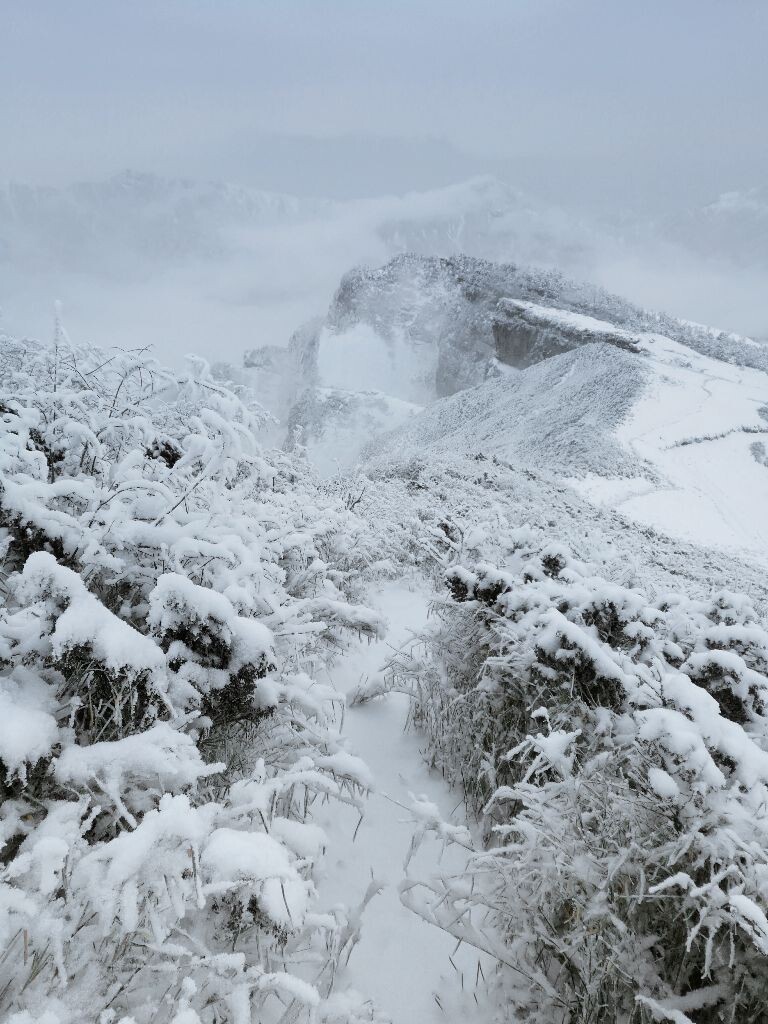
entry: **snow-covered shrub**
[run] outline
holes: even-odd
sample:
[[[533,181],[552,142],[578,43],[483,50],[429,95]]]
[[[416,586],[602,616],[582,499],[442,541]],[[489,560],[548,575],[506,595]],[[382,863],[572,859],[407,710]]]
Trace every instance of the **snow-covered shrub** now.
[[[161,369],[143,352],[108,352],[71,345],[59,328],[54,347],[0,338],[0,1016],[67,1024],[71,1021],[200,1022],[301,1021],[325,1001],[344,942],[344,913],[317,914],[312,870],[325,845],[323,833],[307,819],[316,794],[357,803],[367,784],[364,766],[338,747],[327,726],[338,696],[311,678],[345,629],[375,635],[382,629],[374,613],[347,601],[343,538],[354,514],[318,491],[294,459],[262,453],[254,439],[264,415],[243,390],[239,395],[216,382],[200,360],[181,378]],[[338,1000],[321,1019],[341,1020]]]
[[[601,580],[560,545],[546,543],[525,530],[502,568],[488,563],[455,566],[447,573],[451,597],[440,610],[441,624],[431,642],[432,664],[413,685],[418,720],[428,729],[433,757],[452,780],[462,783],[484,826],[485,846],[470,854],[467,875],[403,883],[402,898],[407,905],[457,938],[490,952],[499,960],[507,1017],[535,1022],[730,1022],[765,1019],[768,989],[768,633],[747,598],[723,592],[698,602],[679,594],[649,595]]]

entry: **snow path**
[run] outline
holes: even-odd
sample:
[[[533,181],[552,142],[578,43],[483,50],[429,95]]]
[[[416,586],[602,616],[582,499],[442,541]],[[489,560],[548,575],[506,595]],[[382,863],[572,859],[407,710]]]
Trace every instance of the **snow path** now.
[[[329,834],[328,854],[319,882],[319,908],[326,909],[337,903],[358,906],[373,875],[385,888],[370,902],[363,915],[362,935],[336,988],[352,987],[374,1000],[379,1010],[391,1016],[393,1024],[422,1024],[471,1021],[477,1008],[472,994],[477,968],[477,954],[463,947],[452,958],[459,971],[463,971],[465,995],[461,995],[461,978],[449,960],[456,944],[452,938],[419,918],[401,905],[396,887],[403,877],[403,862],[414,830],[407,811],[392,801],[408,804],[408,793],[422,794],[438,805],[443,817],[460,823],[464,808],[459,794],[450,790],[439,775],[429,770],[422,756],[419,735],[404,730],[410,700],[403,694],[390,694],[361,706],[347,709],[343,730],[347,748],[367,761],[374,777],[374,789],[355,837],[358,815],[347,807],[330,806],[314,818]],[[423,591],[398,582],[386,585],[368,600],[386,616],[390,628],[386,641],[373,643],[359,642],[329,671],[333,683],[342,693],[351,691],[363,680],[376,677],[393,652],[426,624],[429,596]],[[410,874],[423,878],[442,870],[461,870],[464,864],[459,850],[446,850],[441,859],[441,844],[429,836],[411,862]]]

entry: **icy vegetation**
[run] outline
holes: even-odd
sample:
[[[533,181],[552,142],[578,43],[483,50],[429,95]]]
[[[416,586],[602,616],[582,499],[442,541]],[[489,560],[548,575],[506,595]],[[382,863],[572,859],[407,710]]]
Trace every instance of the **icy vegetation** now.
[[[51,348],[1,338],[0,533],[3,557],[0,621],[0,736],[2,872],[0,876],[0,1014],[16,1024],[93,1021],[173,1022],[279,1020],[361,1021],[373,1018],[352,996],[328,1001],[336,968],[355,939],[344,912],[317,913],[313,872],[327,841],[310,817],[317,797],[359,805],[370,779],[362,763],[340,748],[331,725],[340,705],[336,690],[313,679],[345,634],[379,636],[381,618],[356,602],[358,563],[370,556],[361,537],[362,524],[339,503],[323,497],[291,458],[264,456],[253,440],[263,415],[250,397],[218,385],[200,360],[182,377],[163,371],[141,351],[124,353],[71,346],[60,326]]]
[[[470,830],[425,809],[414,843],[441,843],[465,855],[464,868],[427,874],[411,867],[400,888],[403,901],[414,913],[499,965],[489,980],[498,1015],[488,1008],[485,1020],[689,1022],[760,1020],[765,1002],[765,897],[768,652],[764,572],[646,532],[580,507],[566,490],[529,471],[519,472],[494,460],[437,458],[370,471],[380,529],[404,560],[436,580],[435,621],[391,661],[385,674],[359,688],[354,700],[366,705],[400,691],[412,698],[414,726],[428,736],[428,762],[464,794],[470,814]],[[751,588],[755,601],[725,587]]]
[[[288,344],[245,345],[240,364],[189,357],[184,370],[164,368],[144,349],[73,344],[57,313],[51,345],[0,335],[0,1017],[12,1024],[582,1024],[721,1024],[764,1020],[768,996],[768,600],[767,350],[755,341],[654,313],[553,271],[472,257],[407,254],[343,275],[326,316],[295,329]],[[225,215],[244,224],[308,214],[285,200],[175,184],[171,190],[190,246]],[[155,180],[124,179],[104,199],[109,208],[141,185],[166,209],[168,191]],[[423,248],[437,247],[424,211]]]
[[[407,880],[402,899],[418,914],[460,940],[494,955],[501,966],[496,982],[510,1018],[540,1021],[644,1020],[707,1021],[762,1019],[766,1000],[765,961],[768,950],[765,899],[768,815],[767,705],[768,634],[747,598],[722,591],[698,602],[677,593],[648,594],[607,581],[548,538],[525,528],[506,535],[503,568],[486,561],[455,564],[446,575],[452,599],[440,608],[441,625],[429,638],[427,668],[402,660],[392,672],[399,687],[413,681],[416,722],[428,732],[432,760],[463,789],[478,815],[485,843],[476,845],[462,876]],[[467,834],[446,829],[445,841],[467,844]]]

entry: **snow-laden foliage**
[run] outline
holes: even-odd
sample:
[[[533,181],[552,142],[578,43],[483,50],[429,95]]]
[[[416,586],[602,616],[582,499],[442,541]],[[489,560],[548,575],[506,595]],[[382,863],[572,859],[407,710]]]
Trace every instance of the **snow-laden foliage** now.
[[[561,546],[526,528],[517,532],[502,568],[487,561],[455,565],[447,574],[451,597],[440,606],[440,623],[429,643],[431,659],[401,658],[391,684],[409,686],[416,697],[416,719],[429,733],[433,762],[464,789],[481,822],[485,843],[470,853],[466,875],[406,881],[401,888],[405,904],[452,935],[497,957],[507,1018],[538,1022],[644,1022],[668,1020],[681,1024],[763,1020],[768,994],[768,634],[748,598],[723,591],[698,601],[674,592],[654,595],[608,582]],[[447,841],[469,846],[466,832],[430,821],[420,826]]]
[[[340,748],[327,729],[338,696],[311,678],[347,629],[378,636],[381,622],[355,601],[355,570],[371,558],[354,512],[316,490],[298,462],[281,455],[265,457],[254,438],[264,416],[246,392],[229,390],[214,380],[201,360],[183,378],[160,369],[142,352],[112,352],[73,347],[59,327],[52,347],[3,338],[0,381],[0,1016],[18,1024],[124,1020],[126,1024],[321,1020],[331,1022],[374,1020],[374,1012],[361,997],[345,994],[326,1004],[337,964],[347,957],[356,932],[342,909],[323,915],[314,907],[313,871],[326,837],[308,818],[315,796],[356,803],[369,783],[363,764]]]

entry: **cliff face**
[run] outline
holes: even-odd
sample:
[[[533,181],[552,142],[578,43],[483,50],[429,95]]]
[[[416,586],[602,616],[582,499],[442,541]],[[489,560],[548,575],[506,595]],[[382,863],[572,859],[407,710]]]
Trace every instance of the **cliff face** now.
[[[529,302],[505,299],[499,302],[492,326],[496,358],[503,364],[522,369],[541,361],[588,344],[605,343],[636,354],[640,351],[635,337],[630,333],[605,322],[581,314],[540,306]]]
[[[399,341],[420,348],[433,350],[433,378],[429,383],[433,398],[446,396],[485,379],[493,354],[492,320],[496,304],[504,291],[502,267],[484,261],[461,257],[447,259],[402,255],[376,269],[358,268],[345,275],[331,305],[327,320],[329,331],[340,334],[361,323],[368,324],[390,347]]]

